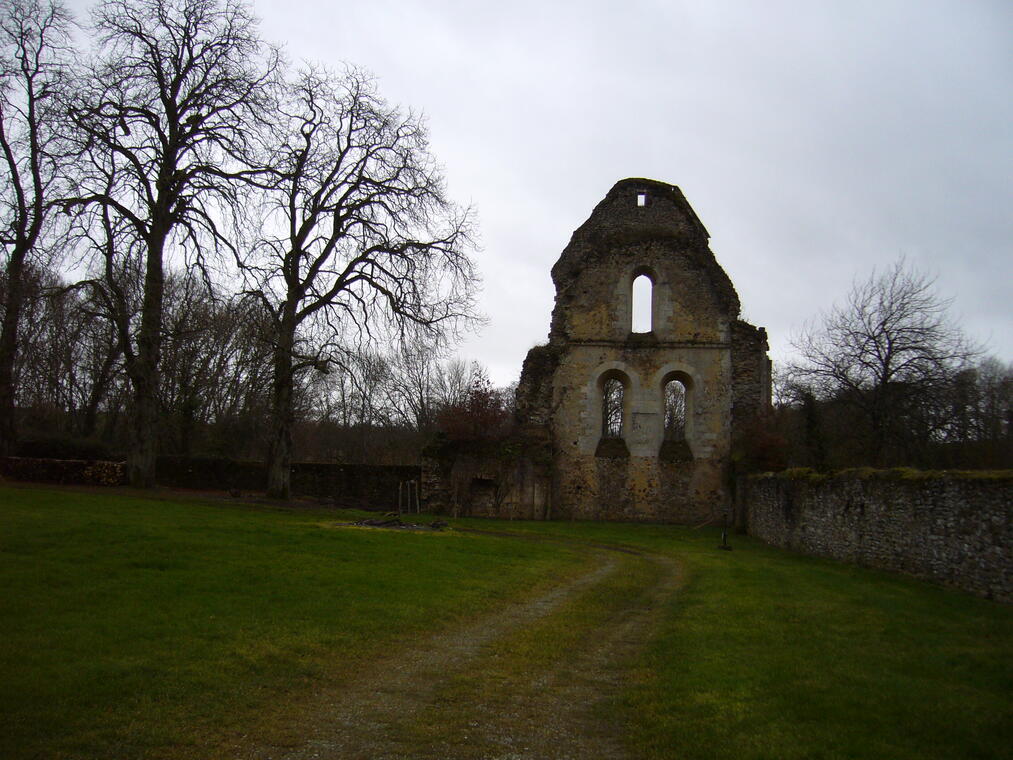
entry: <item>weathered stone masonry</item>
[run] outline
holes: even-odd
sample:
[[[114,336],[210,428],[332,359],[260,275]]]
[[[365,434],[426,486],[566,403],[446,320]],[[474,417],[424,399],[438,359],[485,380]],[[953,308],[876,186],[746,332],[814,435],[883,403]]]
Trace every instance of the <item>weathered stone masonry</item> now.
[[[776,546],[871,567],[902,572],[922,579],[947,584],[978,595],[1008,603],[1013,599],[1013,473],[991,475],[952,473],[912,475],[904,471],[845,472],[833,476],[797,475],[791,472],[743,478],[738,489],[738,500],[749,533]]]
[[[423,461],[427,506],[459,513],[539,518],[630,519],[692,523],[715,519],[729,511],[728,464],[732,438],[770,402],[770,372],[765,331],[738,320],[740,305],[734,287],[708,248],[708,234],[678,187],[651,180],[629,179],[618,182],[576,231],[551,271],[557,294],[547,345],[532,348],[525,361],[517,393],[518,435],[495,455],[434,449]],[[651,331],[633,332],[633,281],[642,274],[651,281]],[[685,390],[685,416],[677,434],[666,428],[665,385],[675,379]],[[622,403],[612,427],[602,422],[609,407]]]

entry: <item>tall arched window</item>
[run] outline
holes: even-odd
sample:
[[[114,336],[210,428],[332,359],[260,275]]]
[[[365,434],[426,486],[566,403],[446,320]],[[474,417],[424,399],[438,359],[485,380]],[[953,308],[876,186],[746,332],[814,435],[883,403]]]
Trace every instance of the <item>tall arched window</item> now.
[[[649,275],[641,274],[634,279],[632,286],[632,316],[631,333],[644,333],[651,332],[653,328],[653,311],[652,307],[653,283]]]
[[[665,423],[664,434],[665,440],[684,440],[686,425],[686,386],[679,380],[672,379],[665,383],[664,390],[665,412]]]
[[[602,387],[602,438],[622,438],[624,391],[624,385],[620,379],[614,376],[606,379]]]

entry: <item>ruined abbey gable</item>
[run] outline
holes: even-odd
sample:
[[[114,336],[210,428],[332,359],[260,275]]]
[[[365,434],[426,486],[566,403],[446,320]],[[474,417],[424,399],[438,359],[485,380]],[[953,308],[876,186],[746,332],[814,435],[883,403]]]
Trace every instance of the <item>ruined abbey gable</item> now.
[[[628,179],[618,182],[574,234],[551,271],[556,293],[548,343],[531,349],[525,361],[517,393],[517,432],[510,441],[486,449],[431,451],[425,459],[423,478],[429,507],[464,514],[531,518],[638,519],[699,523],[725,514],[729,508],[729,465],[733,438],[770,403],[770,374],[765,331],[739,320],[740,303],[732,284],[709,249],[707,232],[678,187],[647,179]],[[633,324],[635,290],[641,300],[645,324]]]

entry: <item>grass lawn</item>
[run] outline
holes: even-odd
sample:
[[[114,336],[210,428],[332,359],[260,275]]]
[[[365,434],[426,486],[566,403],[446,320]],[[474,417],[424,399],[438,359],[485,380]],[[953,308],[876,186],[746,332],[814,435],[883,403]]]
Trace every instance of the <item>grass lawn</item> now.
[[[337,678],[380,654],[395,640],[437,630],[581,572],[588,560],[579,542],[624,544],[676,557],[684,567],[685,586],[665,607],[660,630],[636,664],[637,681],[609,707],[622,718],[635,756],[647,758],[1010,758],[1013,745],[1013,609],[901,577],[788,554],[736,536],[731,553],[718,551],[715,531],[648,525],[458,521],[454,524],[574,540],[573,544],[460,533],[409,533],[333,528],[343,513],[288,511],[133,498],[115,494],[0,487],[0,757],[197,757],[304,691],[319,677]],[[507,656],[543,658],[564,632],[575,636],[594,597],[561,608],[554,617],[517,640]]]
[[[904,577],[784,552],[747,537],[731,536],[733,552],[718,551],[719,533],[666,526],[583,523],[512,523],[513,529],[630,545],[680,558],[686,570],[686,584],[671,602],[661,630],[638,664],[638,683],[613,705],[624,717],[636,758],[786,758],[1013,758],[1013,608]]]
[[[0,487],[0,758],[48,757],[115,758],[207,755],[207,747],[261,719],[270,708],[321,676],[338,677],[363,658],[375,657],[391,640],[439,628],[579,571],[582,554],[557,546],[456,533],[410,533],[329,527],[348,515],[332,512],[298,512],[129,498],[109,494]]]

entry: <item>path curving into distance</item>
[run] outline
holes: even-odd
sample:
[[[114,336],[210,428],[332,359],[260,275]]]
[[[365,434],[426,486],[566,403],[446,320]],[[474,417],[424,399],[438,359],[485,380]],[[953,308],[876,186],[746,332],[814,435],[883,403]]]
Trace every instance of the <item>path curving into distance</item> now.
[[[622,727],[609,707],[632,677],[635,657],[649,641],[666,601],[677,592],[681,582],[679,567],[671,558],[615,547],[566,541],[567,545],[584,548],[593,564],[590,570],[533,599],[509,603],[463,627],[442,632],[389,652],[387,657],[364,668],[350,681],[325,686],[291,719],[284,742],[267,743],[253,732],[227,756],[248,760],[455,760],[460,759],[517,760],[622,759],[630,757],[622,745]],[[498,533],[519,540],[548,540],[521,534]]]

